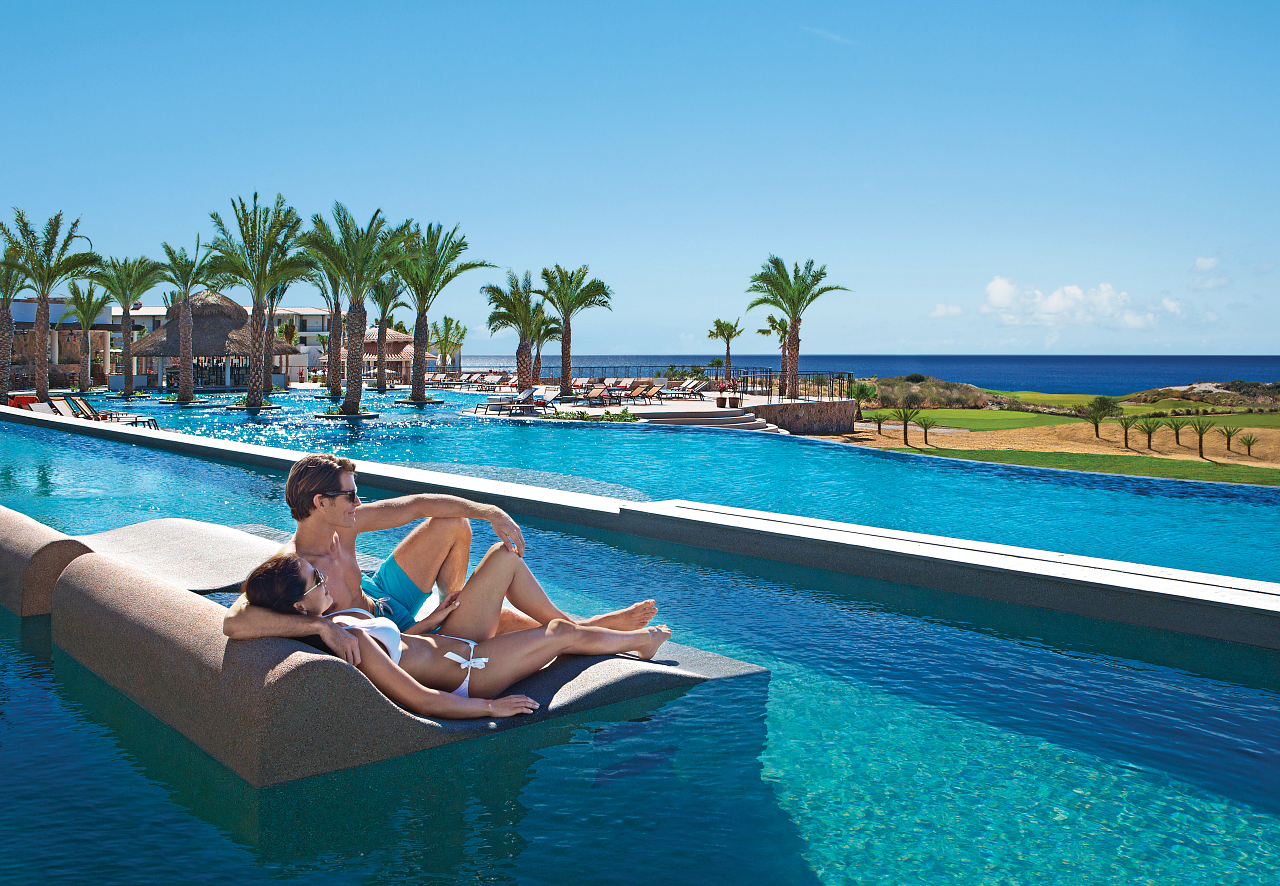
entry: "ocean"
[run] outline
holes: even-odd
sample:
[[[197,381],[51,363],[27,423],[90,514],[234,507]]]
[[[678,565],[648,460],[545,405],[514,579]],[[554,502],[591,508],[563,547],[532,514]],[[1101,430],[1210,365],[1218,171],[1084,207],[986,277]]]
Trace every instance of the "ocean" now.
[[[1095,356],[863,355],[802,355],[799,367],[804,370],[851,373],[858,377],[895,377],[917,372],[945,380],[969,383],[987,389],[1049,393],[1081,393],[1117,396],[1152,388],[1206,381],[1221,382],[1236,380],[1280,383],[1280,356]],[[640,376],[674,365],[703,365],[724,353],[687,355],[574,355],[573,366],[584,370],[596,368],[614,370],[593,375]],[[462,359],[463,369],[514,368],[514,355],[464,355]],[[735,354],[732,364],[738,368],[757,367],[779,369],[780,361],[777,354]],[[543,353],[543,375],[559,374],[559,349]]]

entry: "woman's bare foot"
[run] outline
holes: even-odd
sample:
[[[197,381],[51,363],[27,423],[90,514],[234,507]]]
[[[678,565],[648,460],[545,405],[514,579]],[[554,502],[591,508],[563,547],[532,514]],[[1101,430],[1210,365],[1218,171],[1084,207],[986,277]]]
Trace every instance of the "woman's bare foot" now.
[[[637,650],[638,657],[643,660],[650,660],[655,656],[658,650],[672,635],[672,632],[665,624],[648,628],[649,640],[644,646]]]
[[[577,623],[586,626],[606,628],[616,630],[637,630],[646,626],[655,615],[657,607],[654,600],[650,599],[635,603],[624,609],[582,620]]]

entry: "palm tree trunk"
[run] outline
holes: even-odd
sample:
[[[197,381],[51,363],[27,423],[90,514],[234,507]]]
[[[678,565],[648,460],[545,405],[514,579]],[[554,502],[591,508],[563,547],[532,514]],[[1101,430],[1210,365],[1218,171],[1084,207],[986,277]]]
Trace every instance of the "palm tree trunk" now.
[[[132,333],[131,304],[127,303],[122,306],[121,326],[122,344],[122,367],[124,380],[123,393],[126,398],[134,394],[134,374],[132,364]]]
[[[179,360],[180,366],[178,392],[177,398],[179,402],[189,402],[194,399],[193,346],[192,342],[193,330],[193,319],[189,297],[184,297],[179,306],[180,352]]]
[[[569,393],[571,389],[571,329],[569,316],[563,316],[562,321],[561,352],[561,378],[562,390]]]
[[[248,373],[245,406],[261,406],[263,401],[263,389],[261,373],[265,326],[265,304],[260,300],[255,300],[251,313],[250,332],[250,353],[248,361]]]
[[[265,313],[264,320],[262,372],[264,397],[268,396],[274,387],[273,376],[274,365],[275,317],[274,310]]]
[[[779,395],[785,397],[785,392],[788,376],[787,341],[785,338],[780,344],[780,368]]]
[[[366,322],[366,312],[362,303],[355,303],[347,313],[346,324],[347,355],[346,366],[346,394],[342,407],[343,415],[359,415],[360,405],[362,394],[362,377],[364,330]]]
[[[541,374],[541,358],[542,342],[535,342],[535,349],[532,370],[533,382],[535,386],[540,384]]]
[[[730,341],[726,339],[726,353],[724,371],[724,377],[726,381],[730,380],[731,366]]]
[[[38,294],[35,321],[35,338],[33,359],[35,367],[35,388],[37,398],[43,402],[47,402],[49,398],[49,371],[48,362],[49,320],[49,296],[47,292]]]
[[[418,313],[415,321],[414,332],[414,356],[412,366],[412,387],[410,399],[417,400],[426,400],[425,387],[426,357],[429,346],[429,330],[426,311]]]
[[[328,389],[331,397],[338,398],[342,392],[342,379],[341,350],[343,338],[343,321],[341,307],[337,306],[332,311],[330,317],[330,331],[328,343],[327,366],[326,372]]]
[[[387,324],[386,317],[379,320],[378,330],[376,367],[377,387],[379,393],[385,393],[386,389],[385,378],[385,348]]]
[[[10,388],[12,351],[13,343],[13,322],[10,308],[6,306],[0,306],[0,405],[7,405]]]
[[[81,346],[81,364],[78,381],[78,389],[81,394],[88,391],[91,366],[90,331],[88,327],[82,327]]]
[[[787,340],[788,358],[789,396],[793,399],[799,399],[798,357],[800,344],[799,330],[801,321],[799,317],[794,317],[790,323],[788,341]]]
[[[532,360],[531,356],[532,344],[530,339],[520,338],[516,352],[517,386],[521,392],[527,390],[531,387],[530,380],[532,373]]]

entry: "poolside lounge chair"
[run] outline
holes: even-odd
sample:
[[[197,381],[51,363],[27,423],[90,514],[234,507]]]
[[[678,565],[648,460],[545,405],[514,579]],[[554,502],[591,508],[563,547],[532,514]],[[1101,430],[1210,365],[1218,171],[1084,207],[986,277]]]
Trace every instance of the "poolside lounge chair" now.
[[[65,417],[76,418],[80,417],[64,397],[50,397],[50,404],[54,413]]]
[[[653,398],[659,395],[662,390],[662,385],[642,385],[623,396],[624,400],[630,399],[634,404],[642,400],[647,403],[651,403]]]
[[[54,415],[58,415],[50,405],[42,402],[37,401],[26,404],[26,408],[30,411],[42,414]]]
[[[83,398],[77,397],[69,397],[68,399],[74,406],[82,411],[86,419],[96,421],[106,421],[130,424],[132,426],[145,426],[159,431],[158,425],[154,419],[135,414],[110,411],[100,412]]]
[[[581,399],[589,406],[593,405],[606,407],[610,405],[620,405],[621,401],[620,394],[615,391],[610,391],[603,383],[592,387]]]

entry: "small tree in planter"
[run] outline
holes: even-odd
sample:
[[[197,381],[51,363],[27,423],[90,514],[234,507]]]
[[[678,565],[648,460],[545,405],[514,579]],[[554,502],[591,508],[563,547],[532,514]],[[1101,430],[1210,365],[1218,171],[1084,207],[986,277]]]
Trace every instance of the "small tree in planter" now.
[[[729,408],[737,408],[740,401],[737,390],[738,386],[737,379],[731,379],[718,383],[718,389],[720,396],[718,400],[727,399]]]

